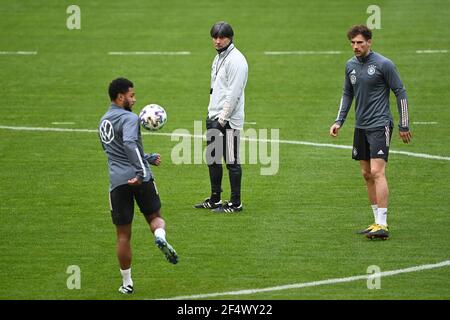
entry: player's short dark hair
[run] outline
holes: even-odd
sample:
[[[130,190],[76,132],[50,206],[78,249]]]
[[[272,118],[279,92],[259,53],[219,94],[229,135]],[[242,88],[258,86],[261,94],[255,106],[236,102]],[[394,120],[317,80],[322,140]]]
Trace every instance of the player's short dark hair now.
[[[129,88],[133,88],[134,87],[133,83],[129,80],[125,78],[121,77],[114,79],[109,85],[109,95],[111,99],[111,101],[116,99],[119,93],[126,94],[129,90]]]
[[[365,39],[366,41],[372,39],[372,31],[365,25],[354,25],[348,30],[347,35],[348,39],[350,40],[355,37],[359,35],[362,35]]]
[[[234,35],[233,29],[232,29],[231,25],[226,22],[222,21],[221,21],[214,24],[211,29],[210,32],[211,37],[215,39],[216,38],[227,38],[232,39]]]

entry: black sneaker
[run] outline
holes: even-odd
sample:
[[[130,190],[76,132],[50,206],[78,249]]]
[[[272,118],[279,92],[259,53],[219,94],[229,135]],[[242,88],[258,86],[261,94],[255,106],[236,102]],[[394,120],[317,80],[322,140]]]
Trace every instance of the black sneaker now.
[[[228,202],[224,202],[224,204],[217,208],[212,210],[213,212],[218,213],[233,213],[242,211],[243,209],[242,203],[238,206],[232,204],[234,203]]]
[[[122,284],[118,290],[120,293],[125,294],[131,294],[135,291],[134,290],[133,286],[129,285],[127,286],[123,286]]]
[[[202,203],[194,205],[194,208],[203,209],[214,209],[218,208],[222,206],[222,202],[220,199],[218,202],[214,202],[209,199],[211,198],[206,198]]]

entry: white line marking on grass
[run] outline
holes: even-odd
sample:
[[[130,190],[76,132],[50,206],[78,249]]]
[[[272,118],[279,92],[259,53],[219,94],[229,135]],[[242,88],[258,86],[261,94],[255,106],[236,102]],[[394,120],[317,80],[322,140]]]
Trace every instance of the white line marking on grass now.
[[[439,123],[437,122],[413,122],[413,124],[426,125],[434,125]]]
[[[258,123],[256,122],[244,122],[244,124],[256,125]]]
[[[279,291],[326,285],[349,282],[364,280],[374,276],[374,274],[366,274],[364,275],[354,276],[342,278],[337,278],[303,283],[299,283],[277,286],[257,289],[237,290],[239,291],[220,292],[205,294],[190,295],[159,299],[160,300],[176,300],[197,299],[210,298],[224,296],[246,295],[266,292]],[[403,269],[400,269],[382,272],[376,275],[382,277],[394,276],[400,274],[445,267],[450,266],[450,259],[439,263],[422,265]]]
[[[427,54],[444,53],[448,53],[448,50],[416,50],[416,53],[419,54]]]
[[[240,138],[246,141],[250,141],[274,143],[285,144],[304,145],[316,147],[334,148],[341,149],[352,149],[352,146],[332,144],[322,143],[317,143],[305,141],[287,140],[258,139],[255,139],[244,137]],[[0,129],[12,130],[21,131],[42,131],[65,132],[81,132],[96,133],[99,132],[95,129],[81,129],[59,128],[33,127],[26,127],[6,126],[0,125]],[[404,155],[412,157],[429,159],[450,161],[450,157],[435,155],[402,151],[390,150],[390,153]],[[183,134],[172,133],[148,132],[142,132],[143,135],[153,135],[166,136],[173,137],[171,136],[189,137],[201,139],[205,140],[205,136],[201,135]]]
[[[52,124],[59,125],[72,125],[76,123],[74,122],[52,122]]]
[[[265,51],[264,54],[267,55],[338,55],[344,53],[341,51]],[[441,49],[439,50],[416,50],[415,52],[418,54],[432,54],[447,53],[450,51],[445,49]]]
[[[186,51],[164,52],[162,51],[135,51],[133,52],[108,52],[109,55],[190,55],[191,53],[192,52]]]
[[[0,55],[36,55],[37,53],[37,51],[0,51]]]
[[[0,129],[12,130],[21,131],[43,131],[64,132],[78,132],[97,133],[98,131],[99,130],[89,129],[79,129],[61,128],[57,128],[37,127],[24,127],[4,126],[0,125]]]
[[[343,53],[340,51],[265,51],[264,54],[267,55],[337,55]]]

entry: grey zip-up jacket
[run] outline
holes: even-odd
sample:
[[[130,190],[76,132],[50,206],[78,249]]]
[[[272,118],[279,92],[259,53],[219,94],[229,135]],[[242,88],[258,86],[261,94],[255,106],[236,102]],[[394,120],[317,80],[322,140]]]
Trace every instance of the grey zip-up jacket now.
[[[243,129],[244,121],[244,112],[245,96],[244,92],[248,76],[248,65],[246,60],[242,53],[231,43],[227,50],[217,54],[213,62],[211,72],[211,88],[210,99],[208,109],[208,118],[215,119],[220,116],[229,122],[231,128],[236,129]]]
[[[110,191],[121,185],[127,184],[129,179],[140,176],[145,183],[153,177],[148,164],[145,160],[141,136],[139,119],[137,115],[114,104],[111,104],[110,108],[101,119],[99,125],[99,136],[103,147],[108,157],[108,163],[110,182]]]
[[[346,63],[344,87],[339,109],[338,115],[335,122],[341,126],[345,121],[354,97],[356,98],[355,110],[356,114],[356,119],[355,128],[368,129],[379,127],[389,126],[393,127],[393,118],[391,113],[389,100],[390,90],[393,91],[397,99],[397,105],[400,118],[398,126],[400,131],[409,131],[409,122],[408,101],[405,89],[393,62],[387,58],[375,52],[370,52],[367,56],[361,59],[353,57]]]

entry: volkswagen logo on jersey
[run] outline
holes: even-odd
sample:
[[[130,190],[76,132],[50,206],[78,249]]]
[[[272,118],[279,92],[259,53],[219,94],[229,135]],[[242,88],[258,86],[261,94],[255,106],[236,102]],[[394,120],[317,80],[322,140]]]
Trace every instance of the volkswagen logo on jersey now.
[[[100,126],[100,136],[103,143],[107,144],[111,143],[114,139],[114,130],[112,125],[110,121],[105,119],[106,120],[103,120]]]
[[[376,66],[374,65],[369,65],[368,69],[367,71],[368,75],[374,75],[376,71]]]

